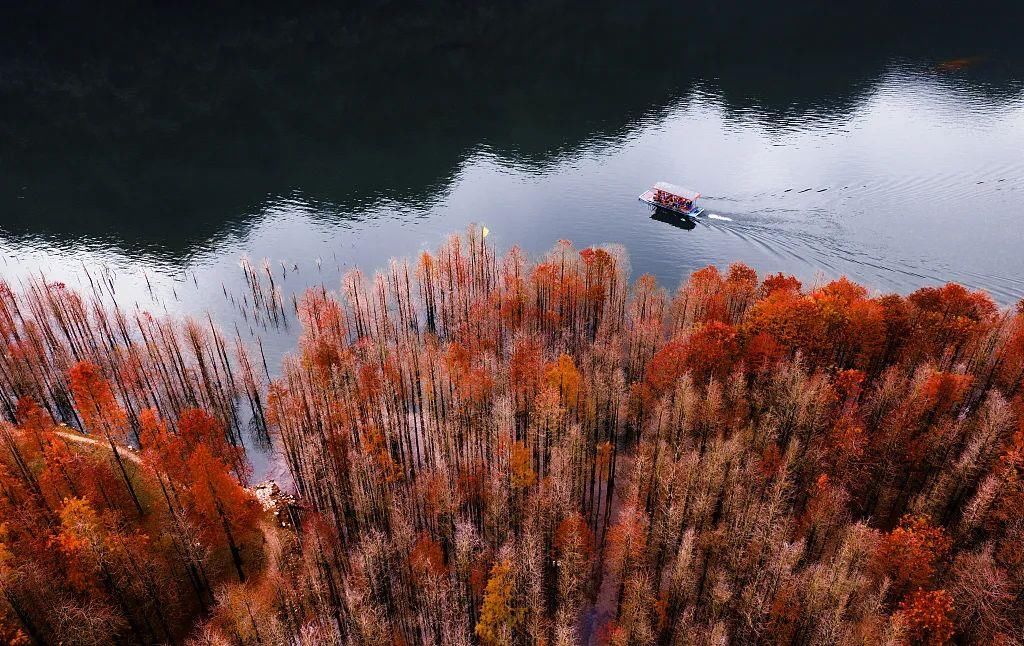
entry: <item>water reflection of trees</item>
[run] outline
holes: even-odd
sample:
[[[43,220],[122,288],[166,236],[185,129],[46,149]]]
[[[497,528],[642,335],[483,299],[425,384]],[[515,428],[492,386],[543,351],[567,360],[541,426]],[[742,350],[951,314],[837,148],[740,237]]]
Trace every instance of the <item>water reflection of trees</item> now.
[[[732,7],[718,3],[684,9],[657,2],[617,9],[550,0],[511,9],[503,5],[450,5],[402,10],[391,4],[357,10],[320,9],[300,15],[239,14],[215,17],[180,7],[149,15],[100,8],[79,14],[67,5],[55,13],[29,8],[5,21],[0,70],[0,143],[5,152],[0,180],[0,225],[13,234],[46,231],[58,237],[106,235],[133,249],[159,245],[176,255],[250,219],[266,196],[296,191],[345,211],[381,197],[407,199],[442,190],[461,160],[481,145],[515,164],[544,165],[594,139],[624,136],[645,116],[700,87],[721,101],[725,115],[755,114],[768,123],[849,113],[895,57],[933,57],[947,54],[941,26],[911,13],[896,16],[866,7],[830,9],[828,16]],[[990,70],[981,92],[1018,92],[1018,78]],[[960,19],[960,32],[992,49],[1000,40],[987,29],[965,28]],[[963,55],[962,42],[947,55]]]

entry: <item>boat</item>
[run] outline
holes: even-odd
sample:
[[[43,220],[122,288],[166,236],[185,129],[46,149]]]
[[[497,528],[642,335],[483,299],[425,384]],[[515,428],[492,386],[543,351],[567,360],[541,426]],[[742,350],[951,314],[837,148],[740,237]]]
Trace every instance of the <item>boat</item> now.
[[[700,193],[666,182],[656,182],[654,186],[639,196],[640,200],[656,208],[672,212],[685,217],[694,217],[704,214],[704,209],[696,204],[696,200],[700,197]]]

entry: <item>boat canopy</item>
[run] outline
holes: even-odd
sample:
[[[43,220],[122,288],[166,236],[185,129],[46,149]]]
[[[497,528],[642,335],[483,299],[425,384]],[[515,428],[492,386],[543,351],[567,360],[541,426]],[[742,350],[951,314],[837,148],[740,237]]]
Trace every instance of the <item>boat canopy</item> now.
[[[700,193],[666,182],[658,182],[654,184],[654,189],[664,191],[685,199],[692,202],[700,197]]]

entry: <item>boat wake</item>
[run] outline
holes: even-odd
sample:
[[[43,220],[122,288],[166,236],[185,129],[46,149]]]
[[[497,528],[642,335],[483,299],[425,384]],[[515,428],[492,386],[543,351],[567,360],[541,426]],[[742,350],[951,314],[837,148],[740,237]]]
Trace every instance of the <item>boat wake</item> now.
[[[804,228],[788,228],[785,220],[766,222],[762,219],[741,218],[739,222],[726,227],[709,226],[715,230],[751,243],[777,259],[786,267],[804,265],[807,276],[823,270],[823,277],[849,276],[884,291],[894,289],[901,292],[908,293],[927,284],[938,285],[951,281],[960,283],[967,287],[986,291],[1000,304],[1007,305],[1017,302],[1024,294],[1024,280],[1011,274],[960,270],[938,258],[923,256],[902,257],[895,255],[884,246],[860,244],[851,245],[851,240],[841,231],[811,231]]]
[[[716,214],[712,213],[707,216],[710,219],[725,221],[733,221],[733,219],[729,217],[723,216]]]

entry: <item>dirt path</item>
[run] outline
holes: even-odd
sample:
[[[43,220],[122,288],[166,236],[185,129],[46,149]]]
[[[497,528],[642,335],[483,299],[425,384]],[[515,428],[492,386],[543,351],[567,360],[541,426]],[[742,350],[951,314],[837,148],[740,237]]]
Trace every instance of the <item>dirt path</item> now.
[[[65,440],[76,442],[82,444],[86,444],[110,450],[110,444],[103,440],[69,431],[57,430],[55,434]],[[142,466],[142,458],[133,450],[124,446],[118,446],[119,454],[126,460],[137,466]]]

